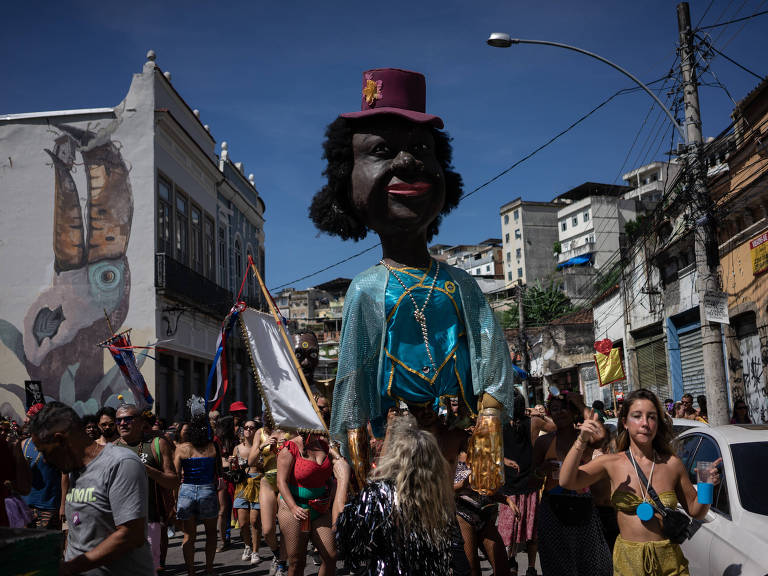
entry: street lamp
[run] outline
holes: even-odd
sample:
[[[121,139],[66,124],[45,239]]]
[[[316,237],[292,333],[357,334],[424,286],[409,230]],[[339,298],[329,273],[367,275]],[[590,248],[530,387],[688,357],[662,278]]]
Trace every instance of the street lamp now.
[[[553,46],[566,49],[584,54],[607,64],[620,72],[629,78],[649,95],[653,98],[656,103],[666,114],[677,130],[684,143],[688,142],[685,132],[676,120],[673,114],[647,86],[635,76],[622,67],[607,59],[592,52],[573,46],[557,42],[538,40],[511,38],[509,34],[496,32],[491,34],[487,40],[489,46],[501,48],[507,48],[515,44],[533,44]]]

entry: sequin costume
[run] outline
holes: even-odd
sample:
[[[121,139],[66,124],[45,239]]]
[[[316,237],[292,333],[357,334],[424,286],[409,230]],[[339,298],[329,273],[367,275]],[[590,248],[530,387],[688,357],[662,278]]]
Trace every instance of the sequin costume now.
[[[386,352],[387,336],[396,327],[388,325],[387,292],[390,285],[401,293],[403,289],[384,266],[377,265],[356,276],[350,286],[345,299],[331,426],[332,436],[346,448],[346,430],[364,427],[369,420],[377,437],[383,434],[387,409],[396,402],[388,393],[388,365],[391,361]],[[464,271],[441,263],[439,297],[426,308],[425,315],[429,326],[438,326],[440,317],[451,315],[463,323],[468,354],[469,376],[466,392],[472,398],[488,393],[511,411],[515,378],[507,345],[502,330],[475,280]],[[409,390],[407,381],[396,384],[399,398],[424,404],[424,389]],[[408,332],[420,329],[413,317],[410,301],[403,299],[402,323]],[[431,389],[428,399],[431,405],[447,387],[443,382],[443,390]],[[413,344],[413,350],[425,351],[420,332]],[[435,345],[433,332],[430,327],[430,346]],[[425,365],[423,357],[416,364],[421,368]],[[412,293],[416,297],[426,287]],[[405,282],[407,275],[397,272]],[[424,294],[416,302],[424,303]],[[448,293],[451,299],[441,297]],[[458,381],[453,389],[458,391]],[[477,405],[469,405],[472,411]]]
[[[389,281],[385,290],[385,302],[387,317],[384,351],[386,357],[381,367],[383,371],[381,378],[386,384],[386,390],[380,390],[386,399],[394,402],[401,399],[424,405],[431,405],[437,412],[439,399],[443,397],[460,395],[473,411],[477,402],[470,385],[469,356],[464,326],[461,302],[456,296],[456,286],[444,268],[440,269],[429,303],[429,320],[430,352],[435,363],[434,367],[425,351],[425,346],[419,323],[414,321],[412,296],[420,309],[424,306],[436,268],[434,261],[429,269],[407,268],[397,269],[393,272],[400,280]]]
[[[434,542],[425,535],[414,532],[406,532],[398,527],[394,514],[396,497],[393,485],[387,481],[370,482],[357,498],[346,506],[338,519],[336,537],[338,556],[352,563],[355,569],[354,573],[369,576],[444,576],[450,573],[450,563],[448,529],[446,527],[446,538],[441,542]]]

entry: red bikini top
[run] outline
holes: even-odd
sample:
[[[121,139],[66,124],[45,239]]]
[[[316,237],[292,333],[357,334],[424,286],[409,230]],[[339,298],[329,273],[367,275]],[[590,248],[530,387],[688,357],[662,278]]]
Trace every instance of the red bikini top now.
[[[321,445],[326,455],[325,459],[319,464],[313,460],[303,457],[297,444],[292,441],[287,441],[283,447],[288,449],[295,459],[293,469],[289,478],[289,483],[299,487],[312,488],[318,488],[326,485],[332,474],[332,464],[329,455],[329,447],[327,441],[321,438],[317,440]]]

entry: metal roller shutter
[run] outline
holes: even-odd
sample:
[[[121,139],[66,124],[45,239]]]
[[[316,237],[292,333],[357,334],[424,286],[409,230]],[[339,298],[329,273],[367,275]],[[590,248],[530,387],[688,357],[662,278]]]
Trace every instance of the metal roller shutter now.
[[[636,345],[636,350],[638,366],[638,378],[640,387],[652,390],[662,401],[669,397],[669,385],[667,371],[666,351],[663,336],[660,335],[651,339],[640,341],[640,344]]]
[[[689,393],[695,398],[699,395],[705,394],[705,384],[703,362],[703,354],[700,329],[698,328],[684,334],[679,335],[679,339],[682,375],[682,383],[684,393]]]

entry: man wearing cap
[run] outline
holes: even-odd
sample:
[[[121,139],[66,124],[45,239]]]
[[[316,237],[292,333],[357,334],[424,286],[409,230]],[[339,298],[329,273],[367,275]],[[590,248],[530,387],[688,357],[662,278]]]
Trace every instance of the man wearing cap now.
[[[36,447],[31,437],[22,442],[22,451],[29,465],[31,473],[31,491],[23,498],[32,513],[32,522],[29,527],[55,530],[61,529],[61,521],[64,511],[61,500],[62,485],[60,472],[48,464]],[[43,409],[44,404],[39,403],[32,406],[26,414],[24,425],[28,429],[33,418]]]
[[[386,67],[363,73],[361,111],[342,114],[328,127],[324,149],[327,183],[314,197],[309,215],[320,230],[345,239],[362,240],[370,230],[379,235],[383,254],[378,264],[356,276],[346,294],[330,432],[348,449],[359,484],[367,472],[363,457],[367,449],[366,425],[370,422],[374,435],[383,436],[387,412],[400,401],[437,412],[441,398],[452,396],[460,398],[460,412],[475,414],[487,407],[501,435],[500,408],[512,413],[514,375],[505,338],[477,282],[464,271],[432,259],[427,244],[437,232],[442,217],[458,205],[462,190],[461,176],[452,169],[450,141],[439,117],[425,113],[426,85],[423,74]],[[457,442],[451,441],[446,458],[455,462]]]

